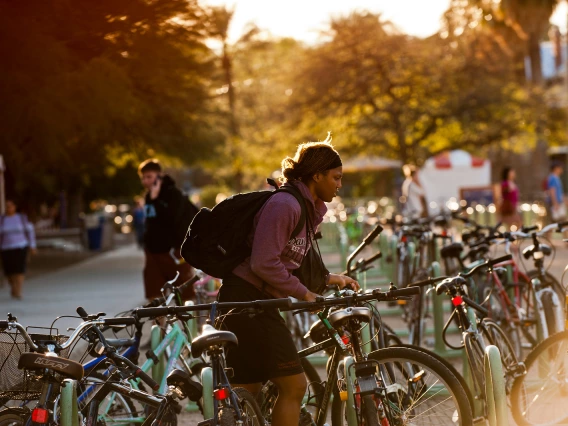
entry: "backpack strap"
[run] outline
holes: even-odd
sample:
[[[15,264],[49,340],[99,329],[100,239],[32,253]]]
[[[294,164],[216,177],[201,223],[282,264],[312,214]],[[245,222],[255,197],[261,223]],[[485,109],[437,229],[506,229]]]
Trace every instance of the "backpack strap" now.
[[[297,225],[291,235],[291,239],[292,239],[299,235],[305,225],[306,221],[306,206],[305,201],[302,195],[299,190],[292,186],[288,186],[284,187],[281,187],[273,193],[280,192],[285,192],[290,194],[294,196],[300,205],[301,209],[301,215]]]

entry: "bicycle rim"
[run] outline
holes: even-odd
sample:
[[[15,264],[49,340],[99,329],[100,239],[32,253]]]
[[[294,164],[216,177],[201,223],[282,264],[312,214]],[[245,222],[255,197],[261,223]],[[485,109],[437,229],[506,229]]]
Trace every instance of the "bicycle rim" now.
[[[525,362],[527,371],[526,375],[517,378],[514,383],[511,395],[512,410],[513,416],[517,424],[525,426],[540,425],[568,424],[568,331],[564,331],[546,339],[538,345],[528,356]]]

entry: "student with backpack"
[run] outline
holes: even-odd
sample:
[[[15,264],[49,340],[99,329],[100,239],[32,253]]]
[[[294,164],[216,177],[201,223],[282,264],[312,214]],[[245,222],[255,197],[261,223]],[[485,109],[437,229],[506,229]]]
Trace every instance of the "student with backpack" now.
[[[161,289],[166,281],[173,279],[177,271],[181,274],[177,282],[181,283],[190,279],[194,270],[181,257],[180,248],[189,225],[198,210],[176,186],[174,180],[168,175],[163,173],[159,161],[155,159],[148,159],[140,164],[138,171],[142,184],[147,191],[145,198],[145,225],[143,241],[145,254],[144,281],[145,295],[148,300],[161,296]],[[193,288],[189,288],[183,296],[187,299],[194,298]]]
[[[212,210],[202,209],[192,223],[182,251],[185,258],[201,260],[209,269],[204,272],[222,274],[223,282],[218,296],[220,302],[245,301],[292,296],[300,300],[315,301],[318,291],[322,292],[326,284],[336,284],[341,288],[348,285],[358,288],[358,283],[350,278],[329,273],[323,265],[314,235],[327,210],[325,202],[331,202],[342,185],[342,163],[339,155],[332,146],[329,138],[323,142],[301,143],[293,159],[289,157],[282,161],[282,187],[277,190],[237,195],[220,203]],[[266,310],[252,318],[247,315],[228,315],[223,324],[237,336],[239,345],[227,351],[227,364],[234,370],[233,383],[257,394],[263,382],[270,380],[278,387],[279,395],[272,416],[274,426],[298,426],[301,405],[307,384],[291,334],[278,310]],[[229,213],[233,213],[231,224],[214,220]],[[241,235],[242,229],[247,229],[247,234]],[[216,259],[208,264],[207,259]]]
[[[27,267],[29,253],[36,254],[36,242],[34,228],[25,215],[17,212],[17,206],[14,200],[6,199],[6,214],[0,217],[0,255],[3,267],[3,271],[11,287],[11,297],[16,300],[22,299],[22,289]]]

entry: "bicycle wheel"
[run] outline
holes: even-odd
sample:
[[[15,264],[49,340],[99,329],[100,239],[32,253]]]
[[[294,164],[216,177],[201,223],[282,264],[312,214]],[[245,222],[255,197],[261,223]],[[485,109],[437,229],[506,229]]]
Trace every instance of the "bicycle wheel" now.
[[[239,404],[240,415],[243,426],[264,426],[264,419],[260,409],[254,397],[250,392],[243,388],[235,388],[232,390],[236,393]],[[231,426],[237,424],[237,418],[236,413],[233,412],[232,407],[229,411],[227,407],[223,407],[219,414],[220,426]]]
[[[568,353],[568,331],[563,331],[546,339],[539,344],[530,352],[525,361],[527,373],[523,376],[517,377],[512,387],[511,398],[512,414],[517,424],[522,426],[568,424],[568,418]]]
[[[377,388],[380,392],[372,399],[375,403],[375,416],[383,414],[389,424],[434,424],[438,426],[447,425],[470,425],[473,421],[471,407],[466,393],[459,381],[444,365],[434,358],[423,352],[408,348],[393,347],[379,350],[369,354],[369,360],[376,361],[378,366],[377,383]],[[346,403],[335,397],[332,406],[332,426],[338,426],[347,425],[345,413]],[[413,376],[408,377],[408,369],[405,365],[412,365]],[[356,410],[362,410],[362,405],[358,406],[356,400]]]
[[[485,392],[484,363],[484,352],[480,342],[473,335],[468,333],[464,336],[465,349],[470,371],[473,379],[476,396],[483,396]]]
[[[362,398],[362,417],[364,421],[364,426],[379,426],[379,422],[377,409],[377,405],[373,396],[371,395],[367,395]]]
[[[493,321],[487,318],[482,321],[480,328],[486,343],[494,345],[499,349],[503,368],[505,376],[505,384],[507,395],[510,394],[515,375],[519,367],[519,363],[513,346],[502,329]]]
[[[0,411],[0,426],[24,426],[28,421],[30,414],[31,414],[29,410],[24,408],[6,408],[1,410]]]

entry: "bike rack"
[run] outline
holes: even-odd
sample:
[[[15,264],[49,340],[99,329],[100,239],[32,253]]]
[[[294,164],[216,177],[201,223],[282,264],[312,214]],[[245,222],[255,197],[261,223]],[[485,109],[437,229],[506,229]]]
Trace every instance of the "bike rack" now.
[[[61,426],[78,426],[78,416],[77,393],[77,380],[66,379],[62,381],[60,411],[60,422]]]
[[[488,420],[490,426],[508,426],[508,421],[507,398],[505,388],[504,376],[500,352],[498,348],[494,345],[490,345],[485,348],[484,363],[486,390],[486,400]]]

